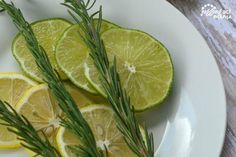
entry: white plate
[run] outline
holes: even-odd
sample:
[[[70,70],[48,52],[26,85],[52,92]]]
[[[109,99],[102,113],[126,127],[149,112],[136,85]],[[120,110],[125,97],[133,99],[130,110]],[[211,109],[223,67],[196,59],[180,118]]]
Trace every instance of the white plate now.
[[[155,157],[219,157],[223,142],[226,125],[226,104],[224,91],[221,78],[215,61],[206,43],[197,31],[185,17],[167,2],[163,0],[98,0],[97,4],[102,4],[104,9],[104,17],[124,27],[139,29],[146,31],[161,41],[169,50],[174,61],[175,75],[174,87],[171,96],[160,108],[146,114],[146,120],[155,137]],[[22,0],[14,0],[17,6],[21,8],[25,16],[30,20],[34,20],[51,17],[62,17],[69,18],[65,8],[59,5],[59,0],[32,0],[28,1]],[[1,13],[0,18],[0,71],[15,71],[19,69],[11,54],[11,42],[16,32],[14,25],[10,22],[8,17]],[[0,152],[0,157],[26,157],[27,155],[22,151],[16,152]]]

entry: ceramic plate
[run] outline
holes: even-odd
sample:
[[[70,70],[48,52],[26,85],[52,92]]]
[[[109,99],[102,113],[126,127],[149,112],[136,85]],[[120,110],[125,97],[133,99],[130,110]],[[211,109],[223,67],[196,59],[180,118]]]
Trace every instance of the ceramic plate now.
[[[167,2],[163,0],[98,0],[96,4],[102,4],[104,9],[104,18],[112,21],[124,27],[131,28],[140,29],[147,32],[159,40],[169,49],[174,63],[175,71],[175,77],[173,90],[168,100],[160,107],[140,115],[140,119],[146,121],[150,129],[154,133],[155,143],[155,157],[219,157],[223,142],[226,124],[226,105],[224,89],[217,65],[205,41],[192,25],[183,15]],[[31,21],[52,17],[62,17],[70,19],[65,8],[59,4],[63,0],[13,0],[17,6],[21,8],[26,18]],[[19,69],[11,54],[11,43],[17,31],[9,19],[5,14],[0,14],[0,71],[18,71]],[[12,152],[0,152],[0,157],[27,157],[27,155],[23,150]]]

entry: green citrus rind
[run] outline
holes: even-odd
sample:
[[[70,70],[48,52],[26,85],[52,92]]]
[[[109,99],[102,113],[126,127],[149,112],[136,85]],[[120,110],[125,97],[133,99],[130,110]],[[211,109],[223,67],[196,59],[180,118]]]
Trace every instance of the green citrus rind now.
[[[30,59],[26,59],[25,55],[21,56],[19,54],[23,52],[18,51],[17,48],[19,49],[17,46],[18,42],[23,42],[24,44],[24,45],[23,49],[26,49],[25,41],[22,41],[22,37],[20,33],[18,33],[14,39],[12,45],[12,53],[14,57],[18,63],[25,74],[36,81],[41,82],[43,82],[43,77],[37,66],[33,57],[30,53],[29,50],[23,50],[24,51],[23,53],[27,52],[29,53],[27,57],[30,55]],[[36,21],[32,23],[31,24],[31,25],[33,29],[37,27],[37,25],[45,23],[47,24],[52,21],[53,22],[59,22],[64,25],[62,29],[64,30],[59,33],[63,33],[66,28],[72,25],[72,23],[62,18],[48,18],[50,19],[45,19]],[[64,80],[68,79],[64,73],[61,70],[57,64],[55,57],[54,58],[55,54],[54,50],[49,50],[52,51],[51,57],[49,57],[54,69],[56,69],[62,79]],[[33,68],[25,65],[26,64],[26,60],[27,60],[27,64],[29,64],[34,67]],[[56,42],[55,42],[50,46],[54,46],[55,47]],[[59,40],[59,36],[54,40]],[[46,51],[48,50],[46,49],[45,49]]]

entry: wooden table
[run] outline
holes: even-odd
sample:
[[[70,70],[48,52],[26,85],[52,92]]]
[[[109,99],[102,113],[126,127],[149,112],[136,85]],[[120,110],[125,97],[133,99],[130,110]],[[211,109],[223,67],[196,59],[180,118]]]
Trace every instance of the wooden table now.
[[[225,139],[225,143],[222,152],[221,157],[236,157],[236,0],[167,0],[172,4],[184,14],[193,24],[199,31],[207,42],[217,62],[224,82],[227,99],[227,112],[228,116],[227,123],[227,130]],[[209,3],[212,4],[218,9],[231,9],[232,19],[215,19],[209,16],[201,16],[201,9],[204,5]]]

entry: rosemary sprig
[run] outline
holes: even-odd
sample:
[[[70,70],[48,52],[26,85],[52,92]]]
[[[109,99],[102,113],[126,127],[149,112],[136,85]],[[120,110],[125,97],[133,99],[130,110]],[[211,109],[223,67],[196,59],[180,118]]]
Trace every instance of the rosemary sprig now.
[[[116,114],[117,126],[123,135],[127,143],[133,151],[135,153],[140,157],[154,157],[154,146],[153,135],[148,133],[147,128],[144,128],[145,132],[145,137],[142,136],[141,128],[135,115],[134,107],[132,105],[129,97],[126,92],[122,87],[116,65],[116,58],[110,65],[104,44],[102,40],[99,32],[101,26],[102,14],[102,7],[100,7],[100,10],[91,15],[87,12],[92,8],[96,1],[87,0],[86,4],[83,0],[66,0],[63,4],[70,9],[69,13],[80,25],[83,31],[84,36],[80,36],[84,39],[84,41],[91,50],[90,55],[92,58],[96,67],[99,72],[101,81],[109,102],[114,110]],[[94,23],[94,16],[99,15],[99,20],[97,28]],[[72,10],[75,14],[71,13]],[[80,19],[75,16],[77,15]]]
[[[34,128],[28,120],[24,117],[18,114],[12,107],[12,106],[7,103],[0,100],[0,119],[5,122],[0,124],[9,127],[8,130],[16,134],[21,142],[21,145],[34,152],[37,156],[39,155],[43,157],[61,157],[61,156],[57,150],[52,146],[44,134],[42,133],[43,136],[40,136],[39,134]]]
[[[66,117],[61,120],[62,125],[67,128],[79,138],[81,143],[80,145],[76,146],[77,154],[83,157],[103,157],[103,153],[102,150],[98,149],[96,145],[96,141],[93,134],[91,129],[86,121],[83,117],[75,102],[72,97],[67,91],[62,81],[56,71],[52,67],[43,47],[40,46],[37,40],[29,23],[25,19],[21,11],[15,7],[13,3],[9,4],[2,0],[0,3],[0,7],[6,10],[10,17],[12,18],[13,22],[25,39],[28,47],[44,77],[45,82],[47,82],[49,87],[57,100],[61,109],[65,113]]]

